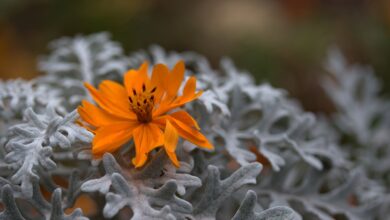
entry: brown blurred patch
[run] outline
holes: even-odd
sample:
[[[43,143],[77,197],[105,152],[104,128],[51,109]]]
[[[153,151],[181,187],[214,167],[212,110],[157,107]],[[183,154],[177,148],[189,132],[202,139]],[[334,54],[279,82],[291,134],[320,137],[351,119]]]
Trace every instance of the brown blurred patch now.
[[[269,1],[244,0],[240,1],[229,0],[223,1],[199,1],[192,13],[192,20],[196,21],[193,25],[197,27],[198,33],[203,37],[198,39],[202,41],[197,44],[201,51],[206,51],[208,56],[218,58],[222,56],[226,56],[240,44],[237,43],[250,36],[255,36],[260,41],[268,39],[281,31],[282,23],[278,16],[277,6]],[[268,30],[273,29],[272,33]]]
[[[258,150],[256,146],[253,146],[249,148],[251,152],[255,154],[256,155],[256,159],[258,162],[262,164],[265,169],[271,168],[271,164],[267,158],[261,153]]]
[[[97,214],[97,210],[98,211],[96,202],[90,197],[87,195],[83,194],[79,196],[75,202],[74,206],[65,210],[65,214],[69,214],[78,208],[81,208],[84,215],[89,216],[93,216]]]
[[[284,13],[290,20],[303,19],[308,17],[314,14],[314,13],[317,8],[319,1],[317,0],[283,0],[278,2],[280,3]]]
[[[349,204],[354,207],[356,207],[360,204],[359,203],[357,196],[354,194],[352,194],[347,197],[348,204]]]
[[[81,194],[76,200],[73,206],[73,207],[66,209],[64,213],[69,214],[78,208],[81,208],[84,214],[88,216],[92,216],[96,214],[97,214],[98,211],[96,202],[90,197],[85,194]],[[54,180],[55,184],[62,187],[63,188],[68,188],[68,181],[66,180],[62,177],[58,176],[54,176],[53,180]],[[44,197],[47,201],[50,201],[52,196],[52,192],[47,191],[45,188],[41,186],[41,191]]]
[[[64,188],[67,188],[68,186],[68,181],[66,180],[62,177],[58,176],[54,176],[53,179],[55,184]],[[48,191],[46,188],[41,185],[40,188],[40,189],[42,193],[42,194],[46,200],[50,201],[52,196],[52,192]]]
[[[17,41],[18,37],[17,38],[15,34],[10,27],[3,23],[0,23],[0,79],[4,79],[15,78],[20,77],[28,79],[35,77],[38,73],[36,69],[36,59],[34,55],[25,48]],[[28,36],[24,36],[24,39],[28,41]]]
[[[386,1],[384,0],[382,6],[383,4],[383,14],[387,17],[385,18],[388,26],[390,27],[390,1]]]

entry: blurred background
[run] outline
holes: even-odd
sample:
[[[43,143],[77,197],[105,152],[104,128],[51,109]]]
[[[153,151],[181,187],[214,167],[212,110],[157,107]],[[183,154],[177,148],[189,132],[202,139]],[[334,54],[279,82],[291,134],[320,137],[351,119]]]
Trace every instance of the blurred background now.
[[[390,0],[384,0],[200,0],[194,1],[170,0],[161,1],[155,0],[144,1],[136,0],[127,1],[121,0],[0,0],[0,79],[21,77],[29,79],[40,74],[36,69],[36,62],[39,56],[47,53],[47,43],[62,36],[73,36],[77,34],[87,34],[103,31],[111,32],[113,40],[120,42],[128,53],[135,50],[146,48],[152,44],[159,44],[168,50],[186,51],[192,50],[202,54],[209,58],[212,64],[216,68],[221,57],[228,56],[232,58],[240,69],[245,69],[254,74],[258,82],[269,81],[275,86],[287,89],[293,97],[298,98],[307,110],[316,111],[330,109],[318,82],[324,71],[323,65],[329,46],[339,46],[347,57],[348,61],[372,65],[385,86],[385,93],[389,94],[390,70]]]

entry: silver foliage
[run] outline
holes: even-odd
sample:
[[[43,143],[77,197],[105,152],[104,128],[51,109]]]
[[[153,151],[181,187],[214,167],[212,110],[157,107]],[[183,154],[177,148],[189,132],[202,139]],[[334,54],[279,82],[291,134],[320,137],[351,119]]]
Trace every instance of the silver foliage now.
[[[383,203],[389,199],[383,198],[384,188],[370,181],[361,170],[354,170],[350,171],[338,168],[334,168],[326,171],[319,171],[309,167],[305,167],[302,163],[294,163],[277,173],[270,173],[263,175],[258,188],[256,190],[263,207],[272,207],[282,205],[288,205],[300,214],[308,219],[319,220],[328,220],[336,218],[355,219],[372,219],[384,217],[377,213]]]
[[[4,160],[13,170],[10,180],[15,184],[21,184],[22,190],[27,196],[32,196],[32,191],[31,178],[38,178],[38,169],[42,169],[48,171],[52,170],[56,168],[56,164],[53,160],[54,151],[58,150],[67,151],[74,150],[79,146],[90,142],[92,138],[92,134],[74,123],[78,116],[76,112],[74,111],[64,116],[60,115],[52,108],[48,107],[45,114],[37,114],[30,108],[25,111],[24,117],[26,121],[24,123],[18,124],[10,128],[8,132],[8,139],[5,148],[6,154]]]
[[[223,146],[233,158],[235,158],[239,164],[243,165],[256,160],[256,155],[248,149],[253,147],[266,158],[274,170],[278,171],[285,164],[287,159],[291,159],[291,151],[307,163],[318,169],[324,168],[319,157],[326,158],[336,163],[342,163],[343,159],[332,156],[335,154],[340,154],[338,150],[328,143],[328,139],[325,133],[316,134],[320,129],[313,114],[305,112],[292,100],[287,97],[285,91],[273,88],[268,84],[257,85],[251,84],[249,80],[244,80],[250,77],[234,77],[244,73],[235,72],[229,74],[232,79],[228,81],[237,83],[228,87],[221,88],[222,93],[230,97],[226,101],[231,114],[230,117],[225,117],[220,120],[219,124],[214,125],[214,130],[223,140]],[[230,72],[235,71],[231,66],[231,62],[229,61]],[[288,155],[281,153],[287,149],[289,150]]]
[[[103,210],[103,214],[106,218],[110,218],[117,214],[124,206],[128,206],[132,208],[133,214],[132,219],[155,219],[159,218],[164,219],[184,219],[185,214],[190,214],[192,210],[191,204],[175,195],[178,188],[175,179],[167,179],[166,181],[158,183],[150,180],[155,178],[160,179],[160,177],[165,175],[163,167],[155,167],[154,163],[161,164],[159,159],[166,161],[163,156],[161,151],[158,156],[146,167],[141,172],[134,169],[125,171],[118,165],[114,157],[109,154],[104,154],[103,161],[105,171],[105,175],[98,179],[93,179],[86,182],[80,188],[86,192],[91,192],[98,191],[105,194],[106,202],[105,206]],[[187,180],[193,177],[187,176]],[[152,167],[157,169],[150,169]]]
[[[193,197],[194,205],[194,214],[196,219],[214,219],[220,205],[227,199],[236,191],[243,186],[247,184],[256,184],[256,176],[261,172],[262,166],[258,163],[252,163],[240,168],[224,180],[220,180],[220,173],[217,167],[211,165],[207,168],[208,173],[207,177],[204,182],[202,187],[198,191],[202,193],[194,192],[195,196]]]
[[[56,91],[51,90],[46,86],[40,85],[35,81],[28,81],[20,79],[16,79],[12,80],[4,81],[0,80],[0,115],[1,119],[6,121],[14,119],[21,119],[23,112],[26,108],[30,107],[37,111],[40,111],[48,106],[59,106],[61,99]]]
[[[84,216],[80,208],[77,208],[69,214],[65,214],[65,209],[73,206],[75,197],[79,196],[72,192],[72,187],[79,184],[77,179],[73,176],[70,180],[70,185],[69,189],[63,189],[59,186],[55,186],[51,196],[50,202],[45,198],[41,192],[41,187],[36,177],[32,178],[32,197],[26,197],[21,191],[21,187],[13,185],[11,188],[11,183],[4,179],[1,179],[2,197],[2,202],[7,210],[0,214],[0,218],[7,219],[28,219],[26,220],[34,219],[67,220],[88,220],[88,218]],[[15,203],[15,198],[22,199],[31,205],[27,206],[23,203]],[[66,192],[64,198],[62,195],[64,190]]]
[[[0,219],[5,220],[11,219],[20,220],[24,220],[24,219],[20,213],[21,212],[17,209],[13,194],[13,192],[10,186],[9,185],[2,187],[2,202],[4,203],[5,209],[1,214],[0,212]]]
[[[77,105],[85,96],[83,83],[86,82],[96,86],[103,79],[121,80],[121,76],[128,68],[128,60],[124,55],[122,49],[118,43],[111,40],[108,33],[103,32],[85,36],[81,35],[73,38],[65,37],[52,42],[48,45],[52,53],[49,56],[42,58],[39,64],[39,69],[46,74],[39,80],[49,84],[61,92],[63,96],[69,98],[69,105]]]
[[[232,219],[233,220],[276,220],[280,219],[289,220],[300,220],[301,218],[300,216],[295,213],[292,209],[285,207],[274,207],[264,211],[258,212],[260,213],[255,212],[255,209],[257,197],[255,192],[250,190],[249,190],[246,195],[239,209],[235,215]]]
[[[390,102],[380,96],[381,92],[381,84],[374,74],[372,68],[358,65],[349,65],[339,50],[332,48],[329,52],[329,57],[327,61],[326,66],[330,76],[324,80],[324,87],[329,96],[334,103],[338,111],[332,117],[335,127],[342,137],[353,140],[343,145],[345,150],[349,151],[350,156],[356,164],[362,165],[368,170],[368,174],[373,177],[385,182],[386,184],[390,183],[389,175],[387,175],[390,170],[390,164],[388,159],[390,155],[390,139],[388,135],[390,131]]]
[[[241,168],[225,179],[221,181],[219,172],[217,168],[211,165],[208,168],[208,175],[204,182],[195,176],[189,175],[190,169],[185,173],[173,175],[161,165],[168,162],[164,152],[159,151],[146,167],[141,170],[131,169],[122,167],[118,164],[113,156],[109,154],[105,154],[103,158],[103,164],[105,172],[104,176],[97,179],[88,180],[81,186],[81,190],[85,192],[93,192],[97,191],[105,195],[106,202],[103,210],[103,214],[106,218],[110,218],[118,214],[121,209],[126,206],[131,207],[133,214],[132,219],[214,219],[217,211],[223,201],[244,185],[256,182],[255,178],[259,173],[261,169],[261,165],[255,163]],[[185,188],[199,188],[199,190],[188,192],[179,192],[178,184],[181,184]],[[182,198],[191,198],[190,203]],[[177,192],[180,197],[175,195]],[[186,163],[182,161],[181,164]]]
[[[21,122],[23,118],[23,113],[27,108],[31,108],[35,111],[39,112],[43,112],[47,107],[51,107],[56,108],[60,111],[63,110],[60,106],[62,99],[59,94],[57,90],[51,90],[47,85],[43,85],[39,84],[36,80],[28,81],[20,79],[13,80],[8,80],[6,81],[0,80],[0,145],[4,144],[5,138],[4,138],[8,129],[13,125]]]

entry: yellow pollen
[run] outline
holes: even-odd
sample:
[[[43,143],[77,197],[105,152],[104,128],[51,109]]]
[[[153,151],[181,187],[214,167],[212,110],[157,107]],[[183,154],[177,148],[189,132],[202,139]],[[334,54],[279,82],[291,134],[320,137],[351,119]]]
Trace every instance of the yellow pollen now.
[[[131,91],[133,91],[133,95],[129,97],[130,105],[131,110],[137,115],[137,120],[142,123],[147,123],[151,121],[152,121],[152,111],[154,107],[154,103],[155,99],[154,92],[156,91],[156,87],[149,91],[146,90],[146,87],[144,83],[142,86],[142,92],[138,92],[134,89]]]

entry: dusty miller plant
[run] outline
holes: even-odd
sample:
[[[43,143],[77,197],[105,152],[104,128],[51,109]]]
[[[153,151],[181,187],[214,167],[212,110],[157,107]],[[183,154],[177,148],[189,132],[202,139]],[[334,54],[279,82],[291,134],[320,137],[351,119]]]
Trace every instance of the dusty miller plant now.
[[[97,33],[92,35],[60,38],[49,45],[50,53],[42,58],[38,65],[43,75],[32,81],[16,80],[0,81],[0,172],[1,202],[4,208],[0,215],[0,219],[176,219],[294,220],[305,219],[313,220],[348,219],[386,219],[388,204],[389,139],[386,134],[390,131],[389,101],[379,96],[380,82],[368,68],[348,65],[339,51],[331,50],[327,64],[329,75],[322,83],[338,110],[331,116],[327,117],[304,111],[297,101],[288,96],[287,91],[275,88],[266,82],[257,85],[250,74],[235,67],[230,59],[222,58],[219,68],[213,69],[204,56],[191,52],[168,52],[155,44],[148,49],[125,54],[119,44],[111,40],[107,33]],[[197,119],[203,132],[216,148],[211,152],[196,149],[190,142],[182,141],[176,151],[180,161],[180,168],[173,166],[163,151],[154,151],[146,165],[137,169],[132,166],[130,160],[135,154],[132,142],[124,144],[119,151],[96,158],[91,155],[91,144],[94,134],[79,126],[79,117],[75,108],[82,99],[88,99],[82,83],[87,82],[96,86],[103,80],[108,79],[120,82],[126,69],[137,68],[146,60],[151,66],[161,62],[172,68],[179,59],[186,63],[186,78],[195,75],[198,80],[198,88],[205,91],[199,100],[184,107]],[[91,206],[79,206],[84,202]]]

